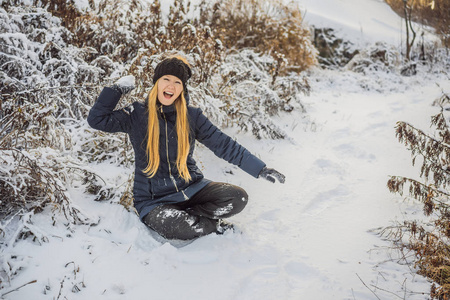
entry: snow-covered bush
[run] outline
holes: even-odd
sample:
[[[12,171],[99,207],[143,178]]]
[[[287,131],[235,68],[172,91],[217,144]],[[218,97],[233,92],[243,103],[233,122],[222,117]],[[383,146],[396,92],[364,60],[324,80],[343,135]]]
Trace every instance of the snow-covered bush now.
[[[312,44],[310,31],[302,22],[302,16],[298,7],[293,4],[286,4],[278,0],[264,1],[240,1],[236,0],[218,1],[202,1],[197,7],[193,7],[188,1],[174,0],[167,18],[161,16],[161,3],[157,0],[150,3],[130,0],[100,1],[97,5],[93,2],[81,13],[72,11],[71,7],[58,1],[49,1],[53,8],[56,2],[68,12],[64,13],[53,10],[56,15],[60,16],[73,34],[71,40],[79,47],[92,47],[102,55],[107,55],[115,61],[127,62],[136,56],[141,48],[147,49],[149,56],[174,49],[189,54],[195,54],[195,67],[201,70],[199,80],[208,80],[215,62],[221,60],[223,49],[238,49],[251,48],[260,53],[272,56],[278,63],[270,72],[274,76],[291,71],[301,72],[316,63],[316,50]]]
[[[402,55],[400,51],[393,46],[389,46],[384,43],[378,42],[362,50],[349,61],[345,67],[345,69],[364,74],[364,75],[385,74],[400,74],[404,76],[411,76],[416,75],[419,68],[431,73],[439,73],[446,72],[446,69],[450,64],[446,50],[433,42],[425,42],[412,48],[410,60],[406,60]]]
[[[367,48],[362,50],[351,59],[345,67],[349,70],[366,74],[375,71],[392,72],[396,72],[402,61],[401,55],[397,49],[384,43],[379,42]]]
[[[73,147],[79,143],[73,140],[80,134],[74,128],[83,126],[85,117],[99,90],[99,85],[104,69],[83,62],[83,57],[88,52],[83,49],[78,49],[66,44],[63,38],[71,35],[61,24],[59,19],[53,16],[44,9],[27,6],[6,6],[0,9],[0,42],[0,63],[2,67],[0,73],[1,84],[0,89],[1,100],[0,121],[0,200],[0,208],[3,220],[32,211],[39,211],[50,202],[58,209],[64,211],[68,218],[75,222],[81,220],[66,193],[67,185],[75,178],[81,179],[90,176],[96,176],[93,172],[85,170],[77,160],[94,160],[103,154],[90,153]],[[118,143],[123,144],[123,141],[110,140],[104,144],[104,150],[116,147]],[[99,141],[95,137],[98,133],[92,130],[86,140]]]
[[[224,99],[219,91],[213,88],[226,83],[213,83],[212,79],[226,80],[234,72],[228,72],[217,77],[217,70],[224,70],[227,55],[235,55],[230,49],[239,52],[249,48],[258,53],[262,53],[272,62],[262,72],[267,73],[258,90],[250,90],[247,97],[254,93],[260,104],[249,106],[261,112],[256,106],[267,105],[263,112],[272,115],[278,111],[292,109],[284,102],[289,102],[292,96],[288,94],[282,101],[274,90],[279,75],[287,75],[289,71],[301,71],[316,63],[315,57],[316,52],[310,41],[310,33],[304,25],[298,7],[284,4],[279,1],[270,1],[264,4],[256,1],[236,1],[232,0],[211,2],[202,1],[195,9],[188,2],[181,0],[174,0],[167,19],[161,16],[161,1],[145,2],[125,0],[90,2],[84,11],[73,12],[73,7],[58,0],[45,2],[50,8],[61,6],[63,12],[52,9],[53,13],[60,16],[72,33],[70,40],[77,46],[98,54],[91,64],[102,68],[106,76],[110,76],[114,70],[114,62],[126,62],[121,72],[136,75],[138,87],[133,96],[128,99],[128,103],[137,99],[143,100],[151,86],[154,66],[162,59],[161,53],[180,52],[188,58],[195,72],[191,81],[194,104],[197,98],[199,103],[220,125],[237,124],[242,128],[250,130],[258,137],[285,137],[267,118],[254,113],[243,112],[236,122],[228,122],[235,117],[234,110],[240,110],[240,104],[230,111],[229,104],[238,103],[242,95],[235,92],[227,94],[238,98],[237,100]],[[233,30],[254,29],[245,33],[246,39],[244,43],[234,41],[238,34],[229,30],[229,23],[235,19],[241,26],[232,26]],[[227,88],[236,91],[245,88],[242,83],[235,87],[233,81],[226,81]],[[297,83],[288,86],[303,86],[294,93],[305,89],[306,84]],[[256,54],[251,57],[256,58],[261,55]]]
[[[446,93],[436,103],[441,106],[441,112],[431,118],[431,123],[436,133],[432,135],[404,122],[397,122],[397,136],[400,142],[406,145],[412,153],[412,163],[415,164],[417,157],[422,161],[420,176],[425,182],[419,181],[411,178],[399,176],[392,176],[388,182],[388,187],[391,192],[403,195],[405,190],[409,191],[409,196],[423,203],[423,211],[427,219],[423,221],[406,221],[401,225],[383,229],[401,250],[412,250],[415,254],[414,262],[418,269],[418,273],[431,279],[439,285],[432,284],[431,299],[447,299],[450,295],[450,256],[449,252],[450,226],[450,192],[449,188],[450,176],[449,168],[450,160],[450,133],[449,118],[444,108],[450,104],[450,98]]]
[[[222,42],[227,49],[240,49],[251,48],[258,52],[272,56],[277,63],[269,72],[274,76],[285,74],[290,71],[300,72],[316,64],[317,51],[312,44],[309,28],[304,25],[302,15],[297,5],[293,1],[288,4],[279,0],[263,1],[251,0],[247,1],[237,0],[215,1],[211,2],[203,0],[200,5],[200,22],[209,25],[215,34]]]
[[[318,52],[318,61],[320,65],[329,68],[336,68],[344,66],[359,52],[351,42],[337,36],[332,28],[320,28],[312,27],[313,35],[314,45]]]
[[[277,65],[277,61],[272,57],[258,54],[251,50],[242,50],[227,56],[214,78],[215,85],[209,90],[213,90],[213,97],[219,99],[222,103],[221,108],[225,110],[230,118],[217,120],[225,126],[224,122],[235,124],[245,131],[250,131],[258,138],[287,138],[286,134],[272,122],[270,117],[282,111],[291,111],[295,108],[302,109],[300,96],[310,91],[306,80],[298,76],[273,78],[269,72]],[[205,111],[211,110],[206,103],[202,103],[198,106],[204,107]]]
[[[105,67],[115,70],[119,64],[100,56],[88,63],[84,60],[96,54],[96,50],[89,48],[77,48],[65,42],[70,39],[71,33],[62,25],[61,20],[44,9],[4,0],[0,9],[0,214],[0,246],[6,248],[13,247],[16,239],[32,237],[35,242],[46,242],[46,237],[30,223],[30,216],[37,212],[46,211],[49,215],[49,222],[56,222],[60,215],[71,224],[90,224],[92,221],[74,205],[67,190],[74,184],[85,188],[86,193],[94,194],[97,199],[107,199],[122,193],[123,188],[113,188],[94,171],[85,162],[106,159],[105,152],[119,163],[129,162],[131,148],[121,139],[116,136],[103,136],[98,132],[89,128],[85,121],[87,113],[105,82],[104,75],[110,70]],[[3,263],[0,268],[0,288],[20,270],[22,262],[19,256],[11,255],[1,259]],[[102,151],[93,151],[99,143]]]

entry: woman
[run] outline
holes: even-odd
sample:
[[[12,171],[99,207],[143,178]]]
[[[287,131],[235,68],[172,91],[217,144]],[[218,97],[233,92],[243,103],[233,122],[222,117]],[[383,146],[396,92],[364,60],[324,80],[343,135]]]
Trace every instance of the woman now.
[[[262,177],[272,182],[279,181],[284,184],[284,175],[272,169],[266,168],[264,163],[212,124],[204,115],[200,109],[189,106],[189,99],[186,87],[187,82],[191,75],[191,70],[186,60],[181,57],[172,57],[163,60],[155,69],[153,80],[154,85],[145,103],[138,102],[119,110],[114,110],[121,96],[131,91],[134,87],[134,77],[128,76],[119,80],[111,87],[105,87],[89,113],[87,121],[91,127],[107,132],[126,132],[129,136],[135,152],[135,172],[133,192],[134,204],[142,221],[160,235],[167,239],[189,240],[212,233],[222,233],[228,229],[232,229],[232,225],[223,222],[222,218],[227,218],[242,211],[247,203],[248,195],[242,188],[230,184],[213,182],[205,178],[192,158],[196,140],[204,144],[218,156],[239,167],[254,177]]]

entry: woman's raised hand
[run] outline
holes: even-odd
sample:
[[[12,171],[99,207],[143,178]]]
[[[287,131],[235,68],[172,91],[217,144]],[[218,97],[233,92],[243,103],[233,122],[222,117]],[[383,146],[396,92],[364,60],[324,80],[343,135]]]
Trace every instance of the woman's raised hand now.
[[[123,95],[127,94],[132,91],[135,87],[135,77],[132,75],[129,75],[122,77],[116,81],[112,87],[113,88],[117,90]]]

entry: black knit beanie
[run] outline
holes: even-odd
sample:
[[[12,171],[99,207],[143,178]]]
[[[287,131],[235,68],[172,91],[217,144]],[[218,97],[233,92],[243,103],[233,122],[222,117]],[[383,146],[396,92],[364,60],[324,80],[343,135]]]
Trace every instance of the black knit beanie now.
[[[175,76],[181,80],[183,84],[184,89],[186,90],[186,83],[192,74],[190,67],[180,59],[174,57],[172,58],[168,58],[160,62],[156,67],[154,71],[153,82],[155,84],[159,78],[165,75],[171,75]]]

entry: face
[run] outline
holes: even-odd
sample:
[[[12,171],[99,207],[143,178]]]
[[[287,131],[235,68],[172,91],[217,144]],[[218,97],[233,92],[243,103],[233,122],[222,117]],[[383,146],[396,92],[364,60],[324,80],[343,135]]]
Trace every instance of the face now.
[[[178,77],[171,75],[163,75],[158,81],[158,86],[157,84],[158,92],[158,99],[160,103],[166,106],[173,104],[174,102],[180,95],[183,90],[183,86],[182,82]]]

